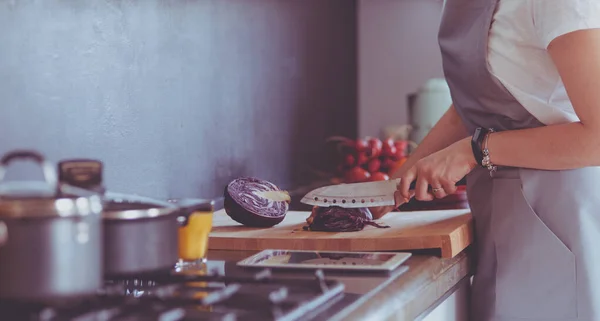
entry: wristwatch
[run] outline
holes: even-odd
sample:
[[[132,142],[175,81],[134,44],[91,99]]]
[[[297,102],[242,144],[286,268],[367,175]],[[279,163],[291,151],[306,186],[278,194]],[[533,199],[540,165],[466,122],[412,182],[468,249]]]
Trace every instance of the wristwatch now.
[[[482,146],[483,146],[483,141],[488,133],[490,132],[489,130],[481,127],[476,128],[471,140],[471,145],[474,157],[476,161],[480,166],[484,166],[483,163],[484,158],[484,154]]]

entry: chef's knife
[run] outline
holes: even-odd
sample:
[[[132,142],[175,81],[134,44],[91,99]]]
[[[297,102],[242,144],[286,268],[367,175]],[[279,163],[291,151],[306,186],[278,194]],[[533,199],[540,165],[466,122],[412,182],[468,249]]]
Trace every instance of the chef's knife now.
[[[394,194],[397,190],[397,186],[400,182],[400,178],[391,180],[372,182],[343,184],[321,187],[311,191],[304,196],[301,200],[302,203],[321,207],[337,206],[347,208],[377,207],[380,206],[395,206]],[[409,189],[414,189],[415,183],[414,180]]]

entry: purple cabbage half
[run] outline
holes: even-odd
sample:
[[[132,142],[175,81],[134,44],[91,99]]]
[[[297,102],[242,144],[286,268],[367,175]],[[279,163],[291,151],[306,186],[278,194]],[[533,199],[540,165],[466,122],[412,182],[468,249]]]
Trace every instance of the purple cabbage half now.
[[[335,206],[330,207],[318,207],[314,208],[310,217],[306,220],[308,225],[303,228],[304,230],[317,231],[341,232],[361,231],[367,224],[379,228],[389,228],[389,226],[377,224],[373,219],[372,215],[368,208],[343,208]]]
[[[271,227],[280,223],[284,218],[289,208],[290,198],[289,194],[285,191],[280,190],[276,185],[270,182],[256,178],[248,177],[244,177],[233,180],[225,187],[224,196],[224,208],[227,214],[235,221],[246,226],[253,227]]]

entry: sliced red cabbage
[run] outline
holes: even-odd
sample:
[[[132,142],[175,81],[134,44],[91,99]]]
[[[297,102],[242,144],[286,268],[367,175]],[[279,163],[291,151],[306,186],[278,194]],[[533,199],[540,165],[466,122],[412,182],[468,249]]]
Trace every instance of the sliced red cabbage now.
[[[291,199],[288,193],[279,189],[276,185],[270,182],[256,178],[250,177],[243,177],[234,180],[227,185],[225,189],[225,196],[224,205],[226,213],[235,221],[244,225],[254,227],[271,227],[281,222],[284,218],[289,208],[289,203]]]
[[[373,221],[372,214],[368,208],[343,208],[336,206],[330,207],[314,208],[310,217],[306,220],[308,225],[303,228],[304,230],[317,231],[339,232],[362,231],[366,225],[371,225],[380,228],[389,228],[389,226],[381,225]]]

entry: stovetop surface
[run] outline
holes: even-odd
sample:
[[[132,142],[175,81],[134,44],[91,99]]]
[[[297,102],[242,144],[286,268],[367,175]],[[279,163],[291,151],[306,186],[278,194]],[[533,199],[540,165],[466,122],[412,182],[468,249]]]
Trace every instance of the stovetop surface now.
[[[234,261],[210,261],[201,268],[195,268],[147,277],[127,278],[108,280],[103,288],[95,296],[78,300],[41,305],[37,304],[0,301],[0,320],[53,321],[134,321],[142,320],[171,321],[238,320],[317,321],[326,320],[361,299],[366,299],[365,295],[391,282],[409,269],[403,266],[391,273],[360,273],[311,271],[267,270],[239,268]]]
[[[245,276],[226,276],[213,271],[201,269],[192,269],[166,275],[156,275],[149,278],[130,278],[109,280],[96,296],[69,302],[56,302],[49,305],[0,301],[0,315],[11,320],[52,321],[126,321],[149,320],[171,321],[196,320],[277,320],[280,321],[313,320],[315,316],[339,302],[344,296],[344,286],[341,282],[325,278],[323,272],[318,269],[310,279],[281,278],[273,276],[270,270],[260,270]]]

